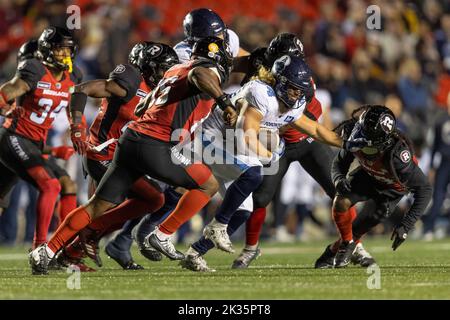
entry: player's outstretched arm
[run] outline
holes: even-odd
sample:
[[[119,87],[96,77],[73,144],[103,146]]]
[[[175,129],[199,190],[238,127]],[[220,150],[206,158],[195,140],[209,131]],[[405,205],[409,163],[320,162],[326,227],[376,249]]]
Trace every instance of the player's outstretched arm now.
[[[342,148],[343,146],[343,141],[341,137],[336,133],[328,129],[316,121],[311,120],[307,116],[303,115],[298,120],[290,125],[297,130],[307,134],[317,140],[324,143],[337,147]]]
[[[237,119],[237,114],[234,107],[227,94],[224,93],[221,87],[220,82],[220,76],[215,72],[211,69],[199,66],[191,70],[188,75],[188,82],[195,86],[201,91],[207,94],[213,98],[216,102],[217,106],[225,112],[224,117],[229,125],[234,125]]]
[[[74,87],[74,93],[72,94],[69,109],[71,121],[74,123],[81,123],[81,118],[84,112],[86,102],[88,97],[99,98],[107,98],[112,96],[125,97],[128,92],[113,80],[109,79],[99,79],[84,82]]]

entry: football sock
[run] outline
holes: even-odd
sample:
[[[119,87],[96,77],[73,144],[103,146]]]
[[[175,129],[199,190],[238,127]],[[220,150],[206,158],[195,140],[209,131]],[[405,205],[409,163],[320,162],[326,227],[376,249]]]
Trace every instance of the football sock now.
[[[48,243],[48,247],[55,253],[61,249],[73,236],[90,223],[91,219],[89,214],[82,205],[69,214],[66,218],[61,224]]]
[[[345,241],[349,241],[353,240],[352,227],[352,223],[354,219],[356,216],[356,211],[353,206],[351,208],[344,212],[337,212],[333,207],[332,211],[333,219],[336,225],[342,240]]]
[[[254,246],[258,244],[259,239],[262,228],[266,215],[266,209],[265,207],[263,208],[258,208],[254,210],[247,221],[246,228],[246,245],[249,246]]]
[[[61,195],[60,202],[60,212],[59,216],[60,220],[60,223],[62,223],[68,214],[72,211],[77,207],[77,203],[76,194],[63,194],[65,195]]]
[[[204,207],[210,200],[210,196],[199,190],[195,189],[186,192],[180,199],[174,211],[160,224],[159,229],[162,232],[168,235],[172,234],[183,224],[187,221]]]

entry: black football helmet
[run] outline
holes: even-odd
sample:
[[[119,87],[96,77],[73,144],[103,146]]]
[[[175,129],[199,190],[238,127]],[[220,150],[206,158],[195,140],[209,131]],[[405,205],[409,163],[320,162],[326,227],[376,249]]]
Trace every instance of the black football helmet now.
[[[278,98],[285,103],[288,108],[299,108],[301,100],[304,98],[305,102],[309,103],[314,95],[314,86],[312,80],[312,73],[309,67],[301,57],[285,55],[275,61],[272,68],[272,73],[275,77],[276,81],[275,88],[275,92]],[[293,99],[289,96],[288,91],[289,88],[297,89],[301,89],[301,95],[297,99]]]
[[[264,62],[270,67],[274,62],[274,61],[283,55],[297,56],[298,57],[304,58],[304,54],[303,45],[299,38],[295,34],[289,33],[281,33],[272,39],[264,55],[266,61]]]
[[[18,62],[36,57],[36,54],[38,50],[38,41],[34,39],[33,39],[26,42],[20,47],[18,52],[17,55],[17,62]]]
[[[393,134],[396,130],[396,118],[392,111],[387,107],[380,105],[374,105],[372,106],[368,106],[367,109],[362,112],[352,131],[352,136],[365,138],[368,142],[368,147],[376,148],[378,151],[382,151],[394,143]]]
[[[193,59],[206,59],[212,61],[216,64],[218,70],[221,76],[222,83],[228,82],[227,81],[232,68],[233,63],[233,59],[230,47],[226,41],[216,37],[207,37],[201,39],[195,43],[193,48],[192,55]]]
[[[177,55],[173,48],[165,44],[156,42],[145,41],[136,44],[132,49],[129,55],[129,63],[137,68],[141,73],[146,83],[153,88],[157,86],[158,82],[162,79],[164,73],[174,65],[180,63]]]
[[[185,17],[183,23],[184,34],[187,40],[195,42],[202,38],[207,37],[215,36],[217,37],[221,35],[227,40],[228,35],[226,31],[226,26],[225,24],[219,15],[210,9],[204,8],[199,8],[201,9],[196,9],[188,13]]]
[[[62,28],[58,27],[49,27],[44,30],[38,40],[38,53],[42,59],[44,63],[53,67],[60,70],[72,70],[72,60],[74,59],[77,52],[78,48],[74,41],[72,36],[67,29]],[[54,55],[53,50],[62,47],[69,47],[71,51],[70,59],[67,59],[67,61],[57,61]]]

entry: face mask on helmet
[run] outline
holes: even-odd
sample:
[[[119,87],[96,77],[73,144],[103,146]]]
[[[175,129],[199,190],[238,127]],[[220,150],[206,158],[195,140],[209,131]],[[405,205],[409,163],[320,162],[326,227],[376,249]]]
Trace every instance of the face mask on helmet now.
[[[367,154],[374,154],[374,148],[379,152],[383,152],[387,148],[392,145],[393,141],[392,135],[395,130],[395,123],[396,121],[394,116],[390,111],[384,112],[380,109],[370,109],[363,112],[360,116],[358,121],[355,126],[354,131],[359,131],[359,135],[368,141],[368,145],[366,149],[362,151]]]
[[[59,70],[68,70],[72,73],[72,64],[77,51],[77,47],[74,42],[69,32],[62,28],[52,27],[44,30],[39,39],[38,40],[38,54],[42,59],[44,63]]]
[[[311,71],[305,62],[299,57],[285,55],[275,61],[272,70],[272,74],[276,77],[275,91],[278,98],[289,108],[295,109],[301,107],[302,104],[310,102],[314,94],[314,90],[311,78]]]

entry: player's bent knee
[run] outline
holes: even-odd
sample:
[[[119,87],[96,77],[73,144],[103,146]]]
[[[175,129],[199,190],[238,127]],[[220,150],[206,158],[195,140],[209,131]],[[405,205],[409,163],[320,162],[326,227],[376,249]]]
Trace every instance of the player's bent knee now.
[[[55,194],[59,194],[61,190],[61,186],[58,180],[58,179],[55,178],[53,179],[42,180],[38,182],[38,188],[40,192],[50,193]]]
[[[351,206],[352,205],[350,200],[347,198],[339,196],[338,196],[334,198],[333,205],[334,210],[338,212],[346,212]]]
[[[65,195],[70,194],[76,194],[77,192],[77,186],[75,182],[69,177],[68,176],[64,176],[60,178],[59,181],[61,185],[61,194]]]
[[[248,181],[255,186],[255,188],[261,184],[263,180],[263,176],[261,173],[261,167],[251,167],[243,173],[243,174]]]
[[[117,205],[108,201],[100,199],[95,195],[94,195],[85,206],[85,210],[89,213],[92,219],[96,218],[100,216],[106,211],[113,208]]]

